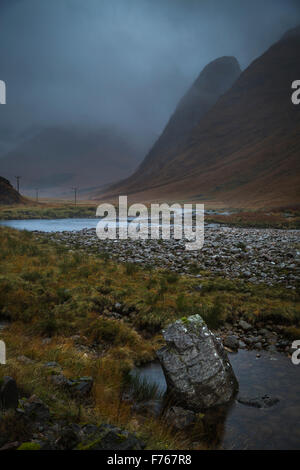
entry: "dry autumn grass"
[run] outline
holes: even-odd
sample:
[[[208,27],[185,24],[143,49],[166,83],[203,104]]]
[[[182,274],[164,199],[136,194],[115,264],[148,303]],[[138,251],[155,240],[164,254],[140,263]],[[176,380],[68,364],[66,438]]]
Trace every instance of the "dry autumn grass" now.
[[[169,322],[192,313],[200,313],[212,329],[226,320],[233,319],[242,315],[252,322],[259,320],[274,321],[285,325],[290,334],[299,327],[300,311],[299,294],[277,287],[255,286],[233,281],[211,278],[208,272],[203,276],[201,293],[195,289],[200,280],[177,275],[161,270],[144,269],[128,264],[118,264],[96,255],[89,255],[82,251],[75,252],[63,246],[48,242],[46,237],[37,238],[33,233],[0,228],[1,255],[0,270],[0,316],[12,322],[1,334],[7,345],[9,363],[1,368],[1,375],[13,375],[24,395],[35,394],[47,403],[54,419],[64,419],[74,422],[109,422],[137,432],[147,443],[147,448],[157,449],[188,448],[192,445],[183,434],[176,433],[160,419],[146,418],[132,412],[128,401],[122,399],[130,370],[155,358],[155,351],[162,345],[161,328]],[[90,400],[81,403],[51,381],[53,370],[43,366],[49,361],[55,361],[60,365],[66,377],[92,376],[95,381]],[[116,310],[116,304],[121,305],[120,316],[117,320],[110,315]],[[19,356],[26,356],[30,361],[21,361]]]

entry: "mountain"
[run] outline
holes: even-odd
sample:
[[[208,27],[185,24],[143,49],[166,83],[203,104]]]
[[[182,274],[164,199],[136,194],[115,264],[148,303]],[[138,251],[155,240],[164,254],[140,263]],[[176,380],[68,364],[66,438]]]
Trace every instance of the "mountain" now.
[[[228,90],[241,73],[241,71],[238,61],[233,57],[221,57],[208,64],[203,70],[187,92],[179,102],[174,112],[161,135],[156,142],[138,169],[133,176],[133,182],[141,175],[144,177],[157,172],[178,153],[179,150],[190,137],[193,129],[201,120],[212,106],[217,102],[218,98]],[[126,184],[130,184],[132,177],[126,181]]]
[[[109,183],[119,178],[124,178],[133,171],[137,164],[140,150],[133,145],[129,138],[113,129],[102,129],[98,131],[86,131],[75,128],[65,128],[53,127],[40,130],[24,142],[0,158],[0,171],[6,178],[12,178],[16,174],[22,175],[21,188],[26,192],[38,188],[42,190],[41,195],[61,195],[70,193],[70,188],[75,185],[82,189],[93,186],[97,186]]]
[[[152,200],[157,199],[174,200],[183,199],[221,202],[228,206],[241,207],[274,207],[300,204],[300,106],[293,105],[291,99],[292,92],[291,85],[294,80],[300,79],[300,26],[286,34],[242,73],[229,90],[220,97],[216,103],[202,118],[185,141],[169,159],[164,151],[156,155],[155,161],[160,161],[159,170],[148,156],[133,176],[102,194],[102,198],[113,197],[121,193],[130,195],[135,200]]]
[[[0,177],[0,203],[1,205],[5,205],[16,204],[25,202],[21,195],[14,189],[8,180],[2,177]]]

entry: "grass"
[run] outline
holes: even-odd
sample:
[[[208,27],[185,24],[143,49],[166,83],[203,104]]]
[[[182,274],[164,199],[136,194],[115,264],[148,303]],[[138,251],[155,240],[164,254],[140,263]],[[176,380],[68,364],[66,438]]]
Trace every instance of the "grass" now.
[[[22,205],[14,206],[0,206],[0,220],[31,219],[50,219],[73,218],[91,218],[96,217],[96,205],[78,205],[76,206],[72,204],[44,204],[40,204],[20,206]]]
[[[284,325],[290,337],[297,334],[300,323],[300,300],[298,291],[290,291],[280,287],[269,287],[210,277],[209,273],[201,279],[201,290],[197,289],[200,280],[178,275],[162,270],[151,270],[134,265],[118,264],[98,255],[71,251],[65,246],[51,242],[46,237],[2,227],[0,231],[1,258],[0,265],[0,317],[11,321],[11,326],[0,333],[7,346],[7,365],[1,367],[0,376],[12,375],[26,396],[34,393],[48,404],[54,418],[75,422],[108,422],[136,432],[147,442],[147,449],[188,448],[191,444],[184,435],[174,433],[163,421],[153,418],[145,420],[133,415],[128,402],[121,399],[129,372],[133,368],[154,359],[156,350],[163,345],[161,329],[170,322],[189,315],[199,313],[211,328],[216,328],[225,321],[232,321],[242,316],[251,322],[274,322]],[[51,372],[42,365],[50,361],[59,362],[66,377],[92,376],[94,380],[91,403],[85,405],[51,382]],[[156,396],[157,391],[140,381],[134,385],[135,395],[143,398]],[[10,423],[12,436],[17,440],[16,434],[26,433],[23,429],[18,430]],[[17,358],[23,355],[34,361],[26,365]],[[113,317],[118,302],[119,320]],[[44,337],[51,338],[51,342],[43,343]]]
[[[208,223],[216,223],[223,224],[228,226],[258,228],[267,228],[290,229],[300,229],[300,213],[299,208],[294,208],[287,210],[282,209],[266,211],[261,210],[259,211],[236,211],[226,215],[222,214],[210,214],[205,216],[205,221]]]

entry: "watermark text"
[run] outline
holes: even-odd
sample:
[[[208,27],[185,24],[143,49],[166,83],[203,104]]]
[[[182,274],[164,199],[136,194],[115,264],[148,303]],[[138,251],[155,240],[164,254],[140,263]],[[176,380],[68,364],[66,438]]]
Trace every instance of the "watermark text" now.
[[[292,94],[291,99],[293,104],[295,105],[299,105],[300,103],[300,80],[295,80],[292,84],[292,89],[295,90]]]
[[[2,80],[0,80],[0,104],[6,104],[6,85],[4,81]]]
[[[185,245],[186,250],[198,250],[202,248],[204,243],[204,204],[184,204],[183,207],[179,204],[170,205],[165,203],[159,204],[151,204],[150,208],[142,204],[132,204],[129,208],[127,202],[127,196],[119,196],[119,202],[118,213],[114,205],[107,203],[99,205],[97,209],[96,216],[102,218],[97,225],[96,232],[99,239],[118,239],[122,240],[129,239],[149,239],[156,240],[160,239],[167,240],[171,238],[171,231],[174,239],[178,240],[183,239],[187,240]]]
[[[0,340],[0,364],[5,365],[6,363],[6,346],[4,341]]]

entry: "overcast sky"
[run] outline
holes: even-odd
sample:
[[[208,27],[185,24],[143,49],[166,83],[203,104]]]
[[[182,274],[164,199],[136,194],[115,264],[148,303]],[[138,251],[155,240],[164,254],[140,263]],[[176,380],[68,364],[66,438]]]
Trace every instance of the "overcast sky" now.
[[[0,155],[9,143],[16,142],[16,135],[29,135],[41,126],[77,124],[85,128],[107,126],[114,126],[130,133],[148,144],[160,133],[179,99],[208,62],[222,55],[235,55],[243,69],[274,42],[288,29],[300,23],[300,2],[295,0],[159,0],[0,0],[0,79],[5,80],[7,87],[7,106],[0,106]]]

